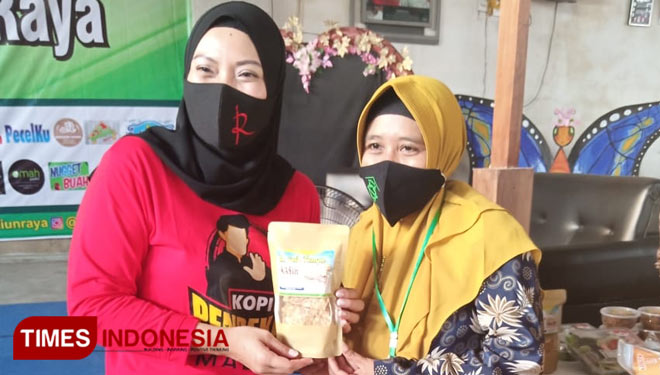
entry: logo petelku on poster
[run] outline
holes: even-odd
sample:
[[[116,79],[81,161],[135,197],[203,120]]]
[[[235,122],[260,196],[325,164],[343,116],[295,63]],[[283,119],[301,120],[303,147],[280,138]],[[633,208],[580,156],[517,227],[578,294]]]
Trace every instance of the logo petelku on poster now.
[[[13,163],[8,170],[8,180],[13,189],[22,194],[27,195],[35,194],[43,187],[45,179],[43,170],[39,165],[32,161],[27,159],[22,159]]]
[[[89,168],[87,162],[49,162],[48,164],[50,176],[50,182],[51,190],[57,191],[78,190],[85,190],[89,182]]]
[[[117,140],[119,131],[119,124],[115,121],[100,121],[85,121],[86,143],[96,145],[106,145],[114,143]]]
[[[64,118],[57,121],[53,127],[53,131],[55,139],[62,145],[66,147],[72,147],[78,145],[81,141],[83,137],[83,132],[82,128],[78,122],[73,119],[69,118]]]
[[[29,128],[18,128],[8,124],[4,126],[4,130],[7,144],[16,143],[16,144],[23,143],[48,143],[50,140],[50,131],[44,128],[42,124],[30,123]]]

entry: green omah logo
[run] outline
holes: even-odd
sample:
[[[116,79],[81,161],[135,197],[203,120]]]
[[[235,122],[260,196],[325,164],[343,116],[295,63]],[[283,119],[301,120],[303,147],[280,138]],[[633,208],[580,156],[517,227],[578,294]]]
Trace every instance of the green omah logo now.
[[[370,196],[374,202],[378,199],[378,192],[380,191],[375,178],[371,176],[369,176],[365,178],[367,182],[367,189],[369,193]]]

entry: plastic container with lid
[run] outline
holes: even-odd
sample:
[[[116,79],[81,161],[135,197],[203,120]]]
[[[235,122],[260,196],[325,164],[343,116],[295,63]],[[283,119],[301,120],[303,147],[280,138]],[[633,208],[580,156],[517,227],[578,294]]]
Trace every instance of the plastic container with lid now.
[[[660,306],[646,306],[638,308],[640,315],[640,321],[644,330],[660,331]]]
[[[600,309],[602,323],[605,328],[633,328],[639,319],[640,312],[632,308],[620,306],[607,306]]]

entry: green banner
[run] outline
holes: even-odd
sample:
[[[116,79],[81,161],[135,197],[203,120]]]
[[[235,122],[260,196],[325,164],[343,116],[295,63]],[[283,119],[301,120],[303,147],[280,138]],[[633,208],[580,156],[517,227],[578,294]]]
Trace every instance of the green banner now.
[[[75,223],[76,218],[77,206],[47,206],[45,207],[26,207],[18,210],[4,209],[0,209],[0,239],[35,237],[71,236]]]
[[[189,0],[51,0],[35,1],[3,0],[0,6],[0,53],[0,66],[3,72],[1,98],[10,99],[133,99],[180,100],[183,74],[183,58],[190,16]]]

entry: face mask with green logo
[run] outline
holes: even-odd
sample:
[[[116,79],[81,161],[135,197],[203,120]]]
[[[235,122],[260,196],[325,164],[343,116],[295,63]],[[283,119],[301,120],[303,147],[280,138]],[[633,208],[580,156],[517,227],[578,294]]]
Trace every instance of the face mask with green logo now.
[[[390,225],[394,226],[401,218],[419,210],[441,189],[445,182],[445,178],[441,171],[436,169],[424,169],[412,167],[390,161],[384,161],[379,163],[360,168],[359,174],[363,179],[370,196]]]

